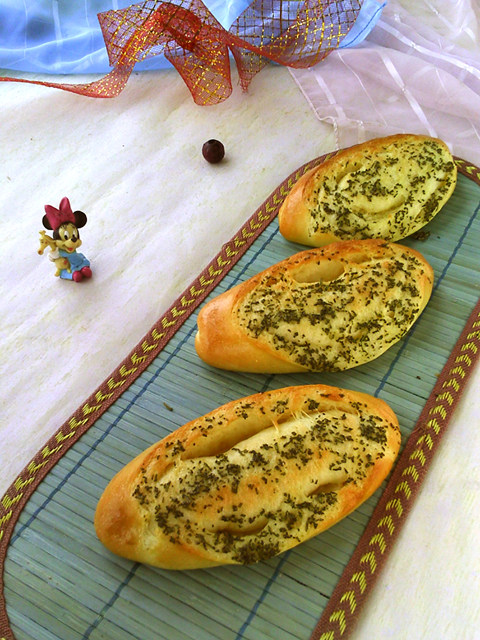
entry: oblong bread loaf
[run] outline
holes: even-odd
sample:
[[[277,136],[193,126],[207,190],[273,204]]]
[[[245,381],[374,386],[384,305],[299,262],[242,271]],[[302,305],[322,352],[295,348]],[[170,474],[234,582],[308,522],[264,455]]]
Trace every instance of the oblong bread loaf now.
[[[400,134],[392,136],[374,139],[344,150],[305,173],[292,188],[279,210],[279,229],[283,236],[290,241],[316,247],[323,246],[334,241],[357,238],[379,238],[391,241],[399,240],[419,230],[434,217],[450,197],[456,185],[457,169],[451,153],[443,141],[422,135]]]
[[[389,473],[400,447],[400,434],[396,415],[385,402],[369,395],[322,385],[306,385],[275,390],[233,401],[183,426],[146,450],[128,464],[110,481],[98,503],[95,515],[95,528],[100,541],[114,553],[132,560],[168,569],[191,569],[226,564],[250,564],[275,556],[320,533],[340,520],[372,495]]]
[[[355,240],[335,243],[322,248],[310,249],[296,254],[212,299],[201,309],[197,319],[196,350],[201,359],[212,366],[225,369],[261,373],[276,373],[349,369],[377,358],[404,335],[418,318],[430,298],[433,282],[433,270],[421,254],[411,248],[378,240]]]

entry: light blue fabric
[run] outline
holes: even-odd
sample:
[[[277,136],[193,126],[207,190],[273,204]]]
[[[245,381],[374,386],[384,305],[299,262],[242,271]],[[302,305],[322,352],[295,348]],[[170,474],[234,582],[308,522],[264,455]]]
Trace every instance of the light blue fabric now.
[[[28,0],[24,3],[17,0],[0,0],[0,68],[17,71],[58,74],[106,73],[110,70],[106,49],[97,16],[100,12],[121,9],[133,4],[135,0],[86,0],[81,1],[63,0]],[[365,0],[356,23],[340,46],[345,47],[358,45],[369,33],[380,16],[383,6],[376,0]],[[241,12],[250,4],[250,0],[204,0],[204,4],[227,30]],[[137,64],[136,70],[157,69],[171,65],[159,55]]]
[[[340,42],[339,48],[347,48],[356,46],[366,38],[379,19],[383,9],[388,4],[386,0],[381,3],[374,0],[366,0],[352,28],[345,38]]]

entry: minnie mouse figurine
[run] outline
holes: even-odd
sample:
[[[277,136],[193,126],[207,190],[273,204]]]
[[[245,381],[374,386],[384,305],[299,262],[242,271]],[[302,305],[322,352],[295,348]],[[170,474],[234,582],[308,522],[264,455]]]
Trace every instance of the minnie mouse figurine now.
[[[64,197],[61,201],[58,209],[50,205],[45,205],[45,213],[42,222],[45,228],[53,231],[53,237],[47,236],[44,230],[40,231],[40,247],[38,252],[41,256],[47,246],[50,250],[49,258],[56,266],[55,276],[62,278],[79,282],[86,278],[90,278],[92,274],[90,263],[83,254],[77,253],[76,249],[82,245],[78,229],[86,225],[87,217],[82,211],[72,211],[68,198]]]

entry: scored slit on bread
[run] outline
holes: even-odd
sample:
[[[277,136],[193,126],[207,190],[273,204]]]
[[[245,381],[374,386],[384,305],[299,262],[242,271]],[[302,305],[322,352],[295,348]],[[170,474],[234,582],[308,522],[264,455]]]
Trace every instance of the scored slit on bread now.
[[[261,373],[274,373],[345,370],[368,362],[378,357],[404,336],[421,314],[431,295],[433,283],[433,269],[420,253],[408,247],[379,240],[355,240],[333,243],[324,247],[300,252],[270,267],[209,301],[200,311],[197,319],[196,350],[201,359],[212,366],[225,369]]]
[[[428,136],[411,134],[398,134],[382,138],[376,138],[343,150],[306,172],[293,186],[279,209],[279,230],[288,241],[317,247],[341,240],[376,238],[397,241],[414,233],[431,221],[449,199],[456,185],[457,171],[453,156],[443,141]]]
[[[400,446],[400,435],[395,414],[384,402],[365,394],[322,385],[301,385],[258,394],[231,402],[185,425],[138,456],[111,480],[97,506],[95,525],[100,540],[112,551],[130,559],[169,569],[189,569],[222,564],[249,564],[274,556],[310,538],[336,523],[370,496],[389,473]]]

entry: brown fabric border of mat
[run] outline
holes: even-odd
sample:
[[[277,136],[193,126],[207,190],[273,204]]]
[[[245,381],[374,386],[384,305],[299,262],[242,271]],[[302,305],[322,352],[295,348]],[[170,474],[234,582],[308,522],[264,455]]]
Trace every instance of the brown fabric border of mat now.
[[[20,513],[39,484],[64,454],[149,366],[185,321],[199,306],[275,218],[283,200],[293,185],[305,172],[339,152],[331,152],[306,163],[288,176],[270,195],[194,281],[180,296],[116,369],[58,430],[38,452],[7,490],[0,503],[0,640],[16,640],[9,624],[4,593],[4,565],[9,542]],[[393,474],[358,546],[344,572],[310,640],[334,640],[338,637],[345,639],[358,615],[361,605],[384,563],[395,536],[389,533],[392,526],[395,534],[411,505],[435,450],[437,441],[447,424],[441,414],[444,406],[448,422],[458,399],[463,391],[468,374],[477,360],[477,354],[462,354],[471,360],[470,365],[459,365],[467,372],[457,391],[453,388],[443,393],[454,399],[451,407],[446,395],[444,404],[437,404],[438,383],[428,400],[417,426],[410,436]],[[407,493],[409,487],[411,494],[403,504],[400,498],[393,498],[384,520],[377,517],[385,495],[391,495],[394,482],[396,491]],[[454,157],[459,172],[480,185],[480,169],[460,158]],[[432,419],[442,426],[428,427],[429,431],[419,436],[420,422],[426,411],[435,410],[438,414]],[[460,339],[446,364],[441,379],[448,378],[448,365],[463,344]],[[471,331],[472,315],[462,335]],[[412,489],[409,485],[417,472],[419,476]],[[349,578],[351,567],[360,568]],[[479,342],[480,330],[471,341]],[[432,431],[435,435],[431,449],[428,436],[433,438]],[[477,320],[480,312],[480,301],[476,308]],[[413,464],[407,454],[416,456]],[[386,530],[391,538],[387,543]],[[424,465],[421,451],[426,456]]]

